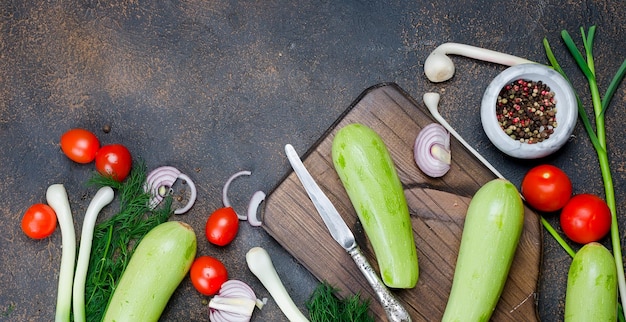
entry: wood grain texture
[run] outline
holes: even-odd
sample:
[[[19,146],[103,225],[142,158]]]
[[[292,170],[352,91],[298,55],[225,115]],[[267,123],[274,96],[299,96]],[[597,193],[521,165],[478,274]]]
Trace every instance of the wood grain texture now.
[[[399,299],[404,302],[413,319],[417,321],[441,319],[450,289],[466,210],[473,194],[485,183],[496,177],[453,138],[451,146],[453,157],[452,169],[444,177],[437,179],[426,177],[413,162],[413,143],[420,129],[434,121],[425,109],[394,84],[382,84],[365,91],[316,144],[303,155],[304,148],[296,147],[302,156],[305,165],[355,234],[357,241],[372,264],[377,269],[375,257],[344,189],[332,165],[331,146],[335,132],[346,124],[358,122],[372,127],[384,140],[391,154],[404,187],[412,221],[420,269],[419,281],[415,289],[393,290]],[[372,310],[376,317],[385,317],[382,308],[375,300],[373,292],[350,257],[331,237],[295,174],[291,172],[267,197],[263,215],[265,230],[321,281],[327,281],[342,290],[342,295],[359,293],[372,299]],[[496,321],[537,321],[536,294],[541,258],[541,228],[538,215],[526,208],[523,234],[503,293],[492,319]]]

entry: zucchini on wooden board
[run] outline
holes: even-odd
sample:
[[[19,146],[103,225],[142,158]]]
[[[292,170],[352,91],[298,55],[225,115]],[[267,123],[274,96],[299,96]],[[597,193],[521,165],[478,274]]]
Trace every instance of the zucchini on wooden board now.
[[[408,204],[419,261],[419,281],[414,289],[394,290],[395,295],[405,306],[414,320],[436,321],[442,318],[450,291],[466,212],[471,198],[481,186],[496,177],[457,141],[451,138],[452,160],[451,170],[440,179],[429,178],[419,170],[413,159],[413,144],[420,130],[434,121],[423,104],[414,100],[395,84],[381,84],[366,90],[323,136],[302,156],[303,162],[318,184],[331,200],[355,235],[369,261],[376,267],[376,258],[349,199],[333,166],[331,156],[332,140],[339,129],[350,123],[361,123],[375,130],[384,141],[396,166]],[[385,316],[383,309],[351,258],[332,238],[294,173],[289,171],[285,177],[267,196],[263,210],[263,228],[273,237],[318,279],[327,281],[341,289],[343,295],[359,294],[371,299],[371,310],[374,316]],[[541,258],[542,228],[538,215],[526,207],[524,228],[509,276],[499,302],[492,317],[493,321],[538,321],[535,301]],[[305,151],[306,147],[294,146],[299,150]],[[445,96],[441,105],[445,108]]]
[[[489,321],[502,292],[515,254],[524,224],[524,206],[518,191],[512,183],[503,179],[495,179],[482,186],[473,197],[469,205],[465,220],[459,253],[456,263],[452,287],[442,322],[468,322]]]
[[[389,154],[385,144],[377,133],[370,128],[359,123],[352,123],[340,129],[333,141],[332,154],[334,166],[353,205],[376,256],[382,281],[390,288],[412,288],[417,284],[419,274],[418,261],[410,216],[404,192],[394,164]]]

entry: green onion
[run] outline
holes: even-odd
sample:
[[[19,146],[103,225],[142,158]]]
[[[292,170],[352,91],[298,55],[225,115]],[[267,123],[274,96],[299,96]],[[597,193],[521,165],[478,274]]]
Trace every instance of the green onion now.
[[[591,97],[595,127],[595,131],[579,96],[578,99],[578,109],[580,118],[596,151],[598,158],[605,190],[606,202],[611,210],[612,218],[612,223],[610,236],[617,270],[618,285],[622,303],[622,307],[626,307],[626,285],[617,217],[614,185],[610,169],[607,150],[605,120],[605,112],[617,88],[626,74],[626,58],[613,78],[603,97],[601,97],[597,81],[592,50],[596,27],[591,25],[587,33],[581,26],[581,33],[584,49],[584,55],[580,52],[575,43],[567,31],[563,30],[561,36],[570,53],[587,79]],[[566,75],[558,63],[546,38],[543,42],[547,56],[554,69],[559,72],[567,79]]]
[[[52,207],[57,215],[62,235],[62,250],[61,263],[59,275],[57,297],[55,317],[55,322],[70,321],[72,298],[72,289],[76,255],[76,242],[73,219],[70,206],[69,201],[65,187],[61,184],[53,184],[47,189],[46,196],[47,203]]]
[[[113,201],[114,197],[114,192],[111,187],[106,186],[99,189],[88,206],[83,223],[78,257],[75,271],[73,289],[72,294],[73,298],[72,305],[74,322],[82,322],[86,321],[85,304],[85,285],[90,256],[91,256],[91,248],[93,240],[93,232],[98,215],[102,209]]]

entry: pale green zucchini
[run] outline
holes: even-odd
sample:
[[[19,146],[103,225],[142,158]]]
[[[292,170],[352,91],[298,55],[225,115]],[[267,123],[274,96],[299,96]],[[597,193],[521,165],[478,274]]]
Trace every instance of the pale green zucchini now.
[[[158,321],[171,296],[180,283],[187,274],[195,257],[197,245],[196,236],[193,230],[188,224],[177,221],[170,221],[157,226],[145,235],[135,250],[115,290],[109,303],[103,321],[119,322],[128,321],[140,321],[144,322]]]
[[[614,258],[610,251],[599,243],[593,242],[583,246],[576,254],[573,259],[568,274],[564,321],[568,322],[585,321],[592,321],[596,322],[617,320],[618,293],[617,288],[617,273]]]
[[[332,157],[335,168],[352,203],[375,253],[380,271],[382,281],[391,288],[411,288],[416,285],[419,273],[417,253],[413,235],[412,225],[408,208],[402,185],[393,162],[385,144],[377,133],[367,126],[356,123],[345,126],[338,131],[332,143]]]
[[[511,182],[503,179],[494,179],[481,187],[471,199],[466,216],[450,294],[442,321],[489,321],[503,290],[520,238],[524,222],[524,206],[517,189]]]

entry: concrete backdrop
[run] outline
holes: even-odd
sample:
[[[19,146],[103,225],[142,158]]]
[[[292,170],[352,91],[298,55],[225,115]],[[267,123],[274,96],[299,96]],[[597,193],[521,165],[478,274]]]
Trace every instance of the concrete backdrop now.
[[[439,84],[430,83],[423,74],[423,61],[433,49],[443,42],[459,42],[488,48],[547,63],[541,40],[546,37],[589,108],[587,84],[560,40],[560,30],[568,30],[580,45],[579,28],[597,25],[595,55],[598,80],[602,91],[626,56],[626,30],[621,18],[626,14],[625,1],[449,1],[161,1],[119,0],[107,1],[4,1],[0,6],[0,189],[3,205],[0,212],[0,321],[50,321],[54,315],[61,248],[61,231],[42,241],[29,240],[20,230],[19,223],[24,210],[31,204],[45,201],[45,191],[51,183],[65,184],[78,226],[95,189],[85,186],[94,166],[74,164],[62,155],[57,141],[68,128],[81,127],[95,131],[103,144],[123,143],[151,169],[163,165],[174,165],[192,177],[200,192],[194,208],[181,218],[202,232],[207,215],[221,205],[221,189],[226,179],[238,170],[251,170],[254,174],[233,184],[230,197],[236,207],[244,210],[250,195],[257,190],[270,191],[290,169],[282,151],[287,142],[302,150],[311,146],[364,89],[381,82],[395,82],[420,102],[425,91],[441,92],[440,112],[464,138],[517,185],[530,166],[547,162],[562,167],[573,179],[575,193],[588,192],[604,195],[596,155],[580,123],[569,143],[554,156],[532,162],[510,159],[494,148],[481,130],[478,110],[484,88],[505,67],[454,56],[457,72],[452,80]],[[262,230],[244,224],[234,244],[218,250],[199,237],[198,253],[221,257],[234,277],[250,282],[259,297],[269,296],[246,267],[244,254],[252,245],[267,247],[288,290],[301,308],[318,282]],[[540,319],[547,321],[562,320],[569,257],[546,232],[544,236],[542,274],[536,297]],[[626,86],[620,87],[607,114],[608,144],[620,215],[626,210],[626,162],[623,117],[626,106]],[[174,295],[163,316],[163,321],[209,320],[202,299],[186,278]],[[280,321],[285,319],[274,304],[255,312],[253,321]],[[112,127],[109,133],[102,132],[103,125]],[[557,217],[547,219],[558,227]],[[621,232],[626,221],[620,216]]]

